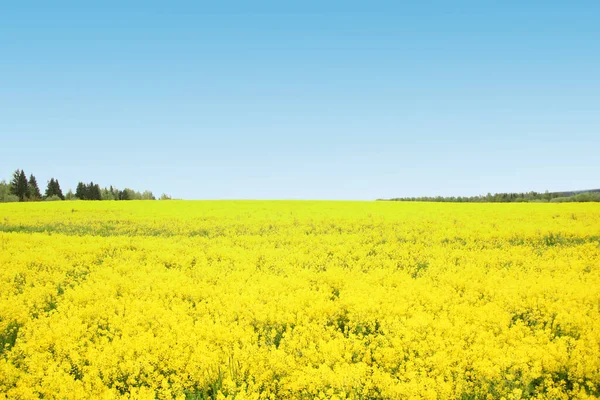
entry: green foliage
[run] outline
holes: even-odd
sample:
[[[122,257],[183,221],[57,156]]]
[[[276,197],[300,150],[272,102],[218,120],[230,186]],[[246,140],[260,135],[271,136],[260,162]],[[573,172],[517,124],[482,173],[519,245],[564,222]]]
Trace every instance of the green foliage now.
[[[0,202],[3,202],[5,197],[9,195],[10,195],[10,187],[8,183],[4,180],[0,181]]]
[[[594,192],[587,192],[569,196],[557,197],[550,200],[552,202],[600,202],[600,193]]]
[[[64,196],[60,187],[59,181],[52,178],[51,179],[48,183],[47,188],[45,194],[45,199],[55,196],[59,197],[62,200],[64,200]]]
[[[36,179],[34,175],[32,174],[31,173],[28,184],[29,199],[33,201],[37,201],[41,200],[42,196]]]
[[[78,199],[85,199],[86,186],[85,185],[83,182],[79,182],[76,188],[75,195]]]
[[[23,170],[17,170],[13,173],[13,177],[10,184],[10,189],[11,193],[19,198],[19,201],[25,201],[29,196],[29,188],[27,179],[25,174]]]
[[[152,192],[147,190],[142,193],[139,192],[129,188],[125,188],[120,192],[119,196],[120,200],[154,200],[156,199]]]
[[[76,200],[78,199],[72,191],[72,190],[69,189],[69,190],[65,196],[65,200]]]
[[[148,190],[145,190],[141,195],[141,199],[144,200],[154,200],[156,199],[152,192]]]
[[[2,201],[7,203],[12,202],[18,202],[19,200],[18,196],[11,194],[7,194],[3,197]]]
[[[109,192],[112,193],[112,196],[114,200],[119,200],[120,191],[116,188],[115,188],[111,185],[108,189]]]
[[[7,183],[5,180],[0,181],[0,202],[26,201],[53,200],[57,198],[61,200],[75,200],[79,199],[84,200],[157,200],[152,192],[148,190],[141,192],[128,188],[120,190],[112,186],[103,188],[93,182],[86,184],[82,182],[78,183],[75,193],[69,189],[66,196],[63,193],[58,180],[52,177],[48,182],[44,195],[42,196],[36,177],[31,174],[28,180],[23,170],[16,170],[13,174],[11,181]]]
[[[141,200],[141,193],[134,191],[133,189],[125,188],[124,191],[125,192],[127,193],[127,199],[130,200]]]
[[[102,193],[100,188],[98,184],[94,184],[94,182],[90,182],[89,184],[84,184],[83,182],[79,182],[76,189],[75,196],[82,200],[102,200]]]
[[[129,196],[129,192],[126,190],[122,190],[124,191],[119,191],[119,200],[132,200]]]
[[[111,185],[111,188],[109,189],[105,188],[101,189],[101,200],[116,200],[114,193]]]
[[[0,357],[4,353],[9,351],[15,344],[18,337],[18,333],[21,325],[16,322],[11,322],[5,327],[4,331],[0,332]]]
[[[63,200],[62,198],[57,195],[53,195],[49,197],[47,197],[46,196],[45,201],[59,201]]]
[[[411,201],[434,202],[476,202],[480,203],[487,202],[496,202],[500,203],[517,202],[545,203],[548,202],[600,202],[600,189],[587,192],[559,192],[551,193],[547,191],[544,193],[533,192],[521,193],[499,193],[493,194],[489,193],[485,196],[457,197],[444,197],[440,196],[434,197],[413,197],[397,198],[389,199],[392,201]]]

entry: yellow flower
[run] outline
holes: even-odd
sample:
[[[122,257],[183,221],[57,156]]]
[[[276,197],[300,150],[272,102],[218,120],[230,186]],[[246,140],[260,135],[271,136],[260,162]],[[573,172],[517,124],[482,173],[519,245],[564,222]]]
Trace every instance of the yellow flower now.
[[[375,202],[174,202],[71,202],[0,204],[0,238],[0,398],[131,399],[213,398],[234,399],[326,398],[337,399],[367,398],[406,399],[445,398],[565,399],[597,397],[600,379],[600,249],[599,244],[600,210],[595,204],[442,204]]]

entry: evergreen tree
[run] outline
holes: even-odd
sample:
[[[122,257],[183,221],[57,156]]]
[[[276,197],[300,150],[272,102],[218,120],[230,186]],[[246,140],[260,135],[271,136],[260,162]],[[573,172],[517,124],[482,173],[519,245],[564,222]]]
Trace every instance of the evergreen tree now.
[[[87,198],[87,193],[86,186],[83,182],[79,182],[77,185],[76,189],[75,196],[81,200],[86,200]]]
[[[84,184],[83,182],[79,182],[76,188],[75,196],[82,200],[103,200],[102,192],[98,184],[94,184],[94,182],[90,182],[89,184]]]
[[[54,178],[51,178],[47,185],[47,186],[44,197],[45,198],[51,197],[54,193],[54,186],[55,188]]]
[[[42,196],[36,179],[34,175],[32,174],[31,174],[29,179],[28,186],[29,194],[29,198],[36,201],[41,200]]]
[[[56,193],[55,193],[62,201],[65,198],[63,193],[60,187],[58,180],[55,180],[55,189]]]
[[[19,201],[23,201],[29,196],[28,184],[26,176],[23,170],[16,170],[13,174],[13,178],[10,185],[11,187],[11,193],[15,195],[19,198]]]
[[[91,181],[88,187],[88,196],[90,200],[101,200],[101,193],[99,185],[92,182]]]
[[[52,178],[51,179],[48,183],[47,188],[45,194],[45,198],[51,197],[55,195],[59,197],[62,200],[64,200],[64,196],[60,187],[59,181]]]

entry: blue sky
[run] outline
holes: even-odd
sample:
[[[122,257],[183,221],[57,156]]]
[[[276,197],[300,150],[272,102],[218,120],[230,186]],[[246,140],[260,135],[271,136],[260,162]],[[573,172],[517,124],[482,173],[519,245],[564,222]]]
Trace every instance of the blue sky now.
[[[187,199],[370,199],[399,196],[484,194],[490,192],[600,188],[600,3],[596,1],[473,1],[374,2],[330,1],[274,2],[164,2],[150,1],[56,2],[2,1],[0,5],[0,178],[8,179],[17,167],[36,175],[41,184],[56,176],[64,189],[74,188],[79,180],[163,193]]]

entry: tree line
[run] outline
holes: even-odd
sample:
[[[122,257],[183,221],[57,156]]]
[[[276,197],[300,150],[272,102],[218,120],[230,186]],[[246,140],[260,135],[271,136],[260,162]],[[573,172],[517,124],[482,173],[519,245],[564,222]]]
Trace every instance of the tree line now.
[[[151,191],[147,190],[143,192],[139,192],[129,188],[125,188],[120,190],[112,186],[108,187],[102,188],[93,181],[89,183],[79,182],[74,193],[69,189],[65,195],[60,186],[58,179],[52,178],[47,182],[46,188],[43,194],[40,189],[36,177],[31,173],[28,179],[23,169],[18,169],[13,174],[9,183],[4,180],[0,181],[0,202],[50,201],[65,200],[157,200]],[[167,200],[171,197],[165,194],[160,197],[161,200]]]
[[[406,201],[429,202],[462,202],[475,203],[494,202],[499,203],[522,202],[600,202],[600,189],[585,191],[559,192],[548,192],[540,193],[533,191],[525,193],[499,193],[475,196],[464,197],[458,196],[445,197],[441,196],[431,197],[406,197],[389,199],[389,201]]]

